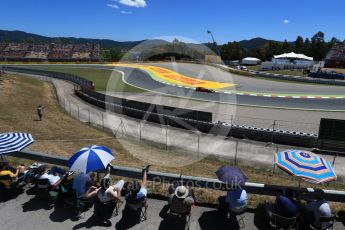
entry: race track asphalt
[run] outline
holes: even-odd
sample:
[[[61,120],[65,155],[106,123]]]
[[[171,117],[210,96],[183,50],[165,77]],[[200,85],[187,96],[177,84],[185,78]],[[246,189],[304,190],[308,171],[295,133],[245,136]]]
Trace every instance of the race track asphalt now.
[[[124,77],[126,82],[132,85],[149,90],[150,91],[173,96],[188,98],[205,101],[217,102],[229,104],[275,108],[284,108],[308,110],[345,111],[345,99],[324,99],[290,98],[286,98],[257,96],[237,95],[221,93],[213,93],[197,92],[193,89],[184,88],[165,84],[157,81],[152,78],[145,72],[141,70],[125,67],[115,67],[115,69],[124,72]],[[337,87],[333,87],[338,90],[340,89],[345,93],[345,88]],[[273,84],[277,84],[277,82],[264,80],[264,82],[269,82]],[[284,85],[284,83],[279,82],[280,85]],[[305,85],[305,87],[309,87],[311,85]],[[295,88],[292,84],[291,88]],[[293,83],[286,83],[289,85]],[[295,85],[301,85],[300,83]],[[325,87],[329,89],[329,86]],[[330,94],[330,91],[326,92]]]

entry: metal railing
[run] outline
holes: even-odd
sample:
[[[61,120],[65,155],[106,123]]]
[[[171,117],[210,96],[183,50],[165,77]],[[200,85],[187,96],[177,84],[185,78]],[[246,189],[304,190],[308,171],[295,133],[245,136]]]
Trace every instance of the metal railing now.
[[[184,175],[178,175],[178,174],[149,171],[147,179],[150,181],[155,181],[167,183],[179,182],[185,185],[201,188],[217,190],[227,190],[227,185],[220,181],[216,179],[207,178],[201,177],[196,177]],[[63,166],[67,166],[68,158],[60,156],[51,155],[46,153],[41,153],[29,151],[21,151],[10,154],[13,157],[57,165]],[[283,186],[259,184],[260,183],[253,183],[247,182],[244,187],[247,192],[251,194],[275,196],[281,193],[283,189],[288,188]],[[130,178],[142,178],[142,170],[134,168],[119,166],[114,166],[111,172],[112,176],[113,175]],[[326,197],[327,201],[341,202],[345,202],[345,191],[329,190],[324,190]],[[314,188],[304,188],[288,187],[290,188],[308,195],[312,195],[314,192]]]

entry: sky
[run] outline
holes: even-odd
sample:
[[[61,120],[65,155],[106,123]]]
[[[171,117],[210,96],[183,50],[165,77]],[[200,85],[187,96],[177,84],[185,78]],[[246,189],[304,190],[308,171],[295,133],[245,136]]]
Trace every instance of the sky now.
[[[319,31],[324,31],[327,40],[334,36],[342,40],[345,40],[345,16],[344,12],[345,6],[345,0],[260,0],[150,0],[0,0],[0,29],[11,30],[18,30],[48,36],[62,36],[96,38],[105,38],[120,41],[135,41],[164,36],[175,36],[186,37],[199,42],[211,42],[211,36],[205,32],[211,30],[217,42],[221,44],[231,41],[248,39],[259,37],[276,40],[285,40],[294,41],[298,35],[309,38]]]

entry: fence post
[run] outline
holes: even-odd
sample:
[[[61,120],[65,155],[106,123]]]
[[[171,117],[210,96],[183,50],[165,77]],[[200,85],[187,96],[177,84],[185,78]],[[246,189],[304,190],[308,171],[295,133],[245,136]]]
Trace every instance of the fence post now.
[[[168,150],[168,125],[165,126],[166,134],[166,150]]]
[[[139,124],[140,128],[139,133],[139,137],[141,143],[142,138],[141,140],[142,136],[142,121],[140,121]]]
[[[77,105],[78,116],[78,120],[80,120],[80,114],[79,105]]]
[[[63,105],[64,103],[63,107],[66,112],[66,105],[65,98],[63,98],[63,103],[64,101]]]
[[[104,120],[103,113],[101,111],[102,123],[102,127],[104,131]]]
[[[90,113],[90,109],[88,109],[89,119],[89,123],[91,123]]]
[[[235,154],[235,166],[237,166],[237,160],[238,146],[238,140],[236,140]]]
[[[199,155],[200,151],[200,133],[198,130],[197,134],[198,138],[198,146],[197,144],[198,150],[197,152]]]

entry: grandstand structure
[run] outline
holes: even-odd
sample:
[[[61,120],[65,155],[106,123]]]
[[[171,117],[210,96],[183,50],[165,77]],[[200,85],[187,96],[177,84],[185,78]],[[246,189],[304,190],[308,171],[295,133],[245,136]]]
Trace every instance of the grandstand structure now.
[[[325,59],[325,63],[324,67],[327,68],[345,68],[345,42],[341,43],[337,43],[333,45],[333,46],[327,55]]]
[[[17,43],[0,43],[0,60],[23,61],[40,61],[44,60],[53,61],[98,61],[100,58],[100,44],[58,44],[54,43],[48,44],[39,44]]]

